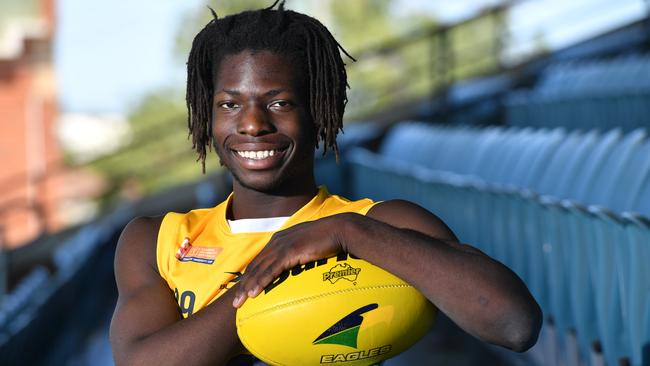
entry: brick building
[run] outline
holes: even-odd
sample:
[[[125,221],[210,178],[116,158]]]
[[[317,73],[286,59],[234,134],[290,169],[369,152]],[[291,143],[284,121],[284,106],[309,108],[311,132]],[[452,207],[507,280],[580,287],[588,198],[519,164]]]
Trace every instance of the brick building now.
[[[14,247],[29,241],[43,232],[57,229],[59,225],[56,212],[59,185],[52,179],[60,165],[61,157],[55,134],[55,124],[57,113],[57,101],[52,52],[55,23],[55,0],[25,0],[21,1],[10,1],[0,6],[3,10],[0,16],[0,244],[6,248]]]

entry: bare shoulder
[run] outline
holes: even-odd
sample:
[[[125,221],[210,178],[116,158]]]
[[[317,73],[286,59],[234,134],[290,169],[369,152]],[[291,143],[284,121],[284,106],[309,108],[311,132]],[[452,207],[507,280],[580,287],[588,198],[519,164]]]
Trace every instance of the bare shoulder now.
[[[117,365],[127,363],[129,352],[136,342],[181,319],[173,293],[157,270],[156,252],[158,233],[163,217],[138,217],[129,222],[122,232],[117,245],[114,264],[115,270],[115,278],[118,290],[118,299],[111,323],[110,336],[112,346]]]
[[[139,217],[135,218],[128,223],[122,232],[118,241],[115,258],[115,264],[116,274],[125,273],[129,276],[135,272],[147,275],[158,274],[156,262],[156,251],[158,232],[164,216],[158,216],[156,217]],[[118,286],[120,281],[118,277]]]
[[[411,229],[441,240],[450,241],[458,241],[452,230],[438,217],[426,209],[410,201],[396,199],[382,202],[372,207],[367,214],[367,216],[399,228]]]

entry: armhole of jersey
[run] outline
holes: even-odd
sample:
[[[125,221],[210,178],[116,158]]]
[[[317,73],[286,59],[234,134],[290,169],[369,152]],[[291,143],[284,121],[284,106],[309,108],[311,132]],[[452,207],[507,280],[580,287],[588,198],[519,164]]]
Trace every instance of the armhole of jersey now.
[[[169,284],[167,273],[168,266],[169,266],[170,255],[174,255],[174,248],[170,248],[169,242],[175,242],[179,228],[179,224],[185,215],[171,212],[165,215],[160,225],[157,238],[156,249],[156,261],[159,275]]]
[[[359,210],[359,214],[364,215],[364,216],[376,205],[380,203],[382,203],[385,201],[375,201],[373,202],[372,202],[366,206]]]

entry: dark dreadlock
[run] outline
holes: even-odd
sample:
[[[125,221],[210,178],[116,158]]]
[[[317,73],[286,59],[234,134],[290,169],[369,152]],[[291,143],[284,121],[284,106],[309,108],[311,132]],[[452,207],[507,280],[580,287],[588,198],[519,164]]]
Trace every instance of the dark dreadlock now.
[[[253,11],[248,11],[232,15],[219,19],[213,9],[210,9],[214,18],[194,38],[187,64],[187,89],[186,100],[188,111],[188,125],[193,145],[202,163],[204,173],[206,155],[213,142],[212,125],[212,102],[215,82],[221,60],[226,55],[238,53],[245,50],[267,50],[290,57],[295,63],[306,74],[309,88],[309,111],[317,132],[317,145],[322,140],[325,154],[328,148],[333,149],[338,159],[337,132],[342,129],[342,120],[346,102],[347,74],[339,50],[355,61],[334,38],[327,28],[316,19],[300,13],[284,9],[284,1],[276,0],[270,7]]]

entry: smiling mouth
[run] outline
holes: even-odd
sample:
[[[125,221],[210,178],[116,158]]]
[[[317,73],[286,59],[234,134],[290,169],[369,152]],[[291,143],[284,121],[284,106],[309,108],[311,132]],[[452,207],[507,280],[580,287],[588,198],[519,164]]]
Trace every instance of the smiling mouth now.
[[[268,169],[276,166],[281,163],[286,152],[288,151],[289,147],[287,146],[273,148],[273,146],[246,146],[244,145],[231,149],[234,155],[238,157],[247,168],[256,170],[261,169]]]
[[[286,149],[271,149],[273,150],[243,151],[235,151],[235,153],[244,158],[254,160],[261,160],[269,158],[281,153]]]

